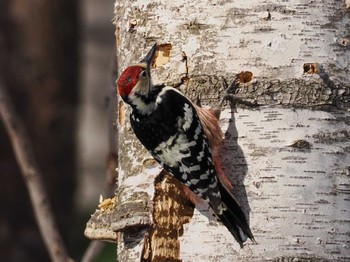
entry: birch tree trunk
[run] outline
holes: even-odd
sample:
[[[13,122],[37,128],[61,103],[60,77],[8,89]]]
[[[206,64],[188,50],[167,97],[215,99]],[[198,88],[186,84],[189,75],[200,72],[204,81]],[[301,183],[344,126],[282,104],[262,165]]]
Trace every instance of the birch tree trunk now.
[[[255,0],[219,1],[162,1],[136,0],[115,2],[115,15],[118,67],[121,71],[127,66],[138,62],[155,41],[160,45],[152,74],[155,82],[165,82],[178,87],[194,101],[200,101],[203,106],[214,106],[227,91],[232,92],[262,106],[257,110],[239,107],[235,112],[228,104],[221,114],[221,123],[225,136],[221,154],[223,169],[234,185],[234,192],[248,215],[257,244],[248,241],[242,250],[225,227],[215,221],[205,206],[194,207],[184,199],[181,189],[151,158],[135,138],[128,120],[129,108],[119,102],[119,188],[109,213],[99,210],[90,222],[90,233],[101,218],[108,227],[103,229],[117,242],[119,261],[350,261],[350,207],[349,203],[350,149],[350,115],[349,111],[350,85],[350,16],[349,3],[345,1],[259,1]],[[239,84],[229,90],[228,86],[236,79]],[[103,233],[96,238],[105,238]]]

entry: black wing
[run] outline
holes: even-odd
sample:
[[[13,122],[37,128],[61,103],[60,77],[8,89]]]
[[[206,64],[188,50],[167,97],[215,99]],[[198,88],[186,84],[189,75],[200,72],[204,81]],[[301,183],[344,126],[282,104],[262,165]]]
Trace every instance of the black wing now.
[[[154,112],[148,116],[139,116],[136,114],[131,114],[131,124],[136,135],[141,142],[152,155],[164,168],[175,176],[179,180],[190,188],[197,195],[211,204],[215,212],[222,213],[221,208],[222,208],[218,183],[211,153],[198,116],[196,111],[191,102],[178,91],[172,88],[166,87],[160,93],[157,99],[157,106]]]

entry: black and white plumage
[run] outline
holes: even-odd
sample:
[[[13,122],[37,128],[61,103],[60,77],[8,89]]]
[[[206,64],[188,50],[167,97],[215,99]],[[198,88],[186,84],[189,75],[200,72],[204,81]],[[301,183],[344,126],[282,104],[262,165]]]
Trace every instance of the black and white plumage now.
[[[201,122],[197,112],[190,100],[177,90],[171,87],[152,84],[150,74],[150,66],[156,50],[156,44],[140,64],[126,68],[118,80],[118,91],[124,101],[130,105],[133,109],[130,117],[130,121],[135,134],[140,141],[156,160],[169,172],[198,196],[209,204],[216,214],[230,231],[241,246],[244,244],[239,228],[250,238],[254,239],[243,211],[233,196],[218,179],[209,145]]]
[[[151,154],[164,168],[175,176],[179,180],[187,186],[196,194],[203,199],[211,203],[216,213],[222,214],[222,207],[217,178],[215,175],[215,170],[208,144],[204,136],[203,129],[196,112],[190,101],[175,89],[171,87],[164,87],[158,95],[155,102],[155,110],[149,115],[142,115],[137,111],[133,110],[130,117],[132,127],[137,137]]]

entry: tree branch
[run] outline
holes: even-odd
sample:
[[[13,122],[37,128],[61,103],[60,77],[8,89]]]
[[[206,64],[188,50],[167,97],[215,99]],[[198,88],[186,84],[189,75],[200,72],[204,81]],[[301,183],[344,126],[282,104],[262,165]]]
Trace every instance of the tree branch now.
[[[101,252],[105,245],[105,243],[99,240],[94,240],[92,241],[91,241],[87,249],[86,250],[82,259],[82,262],[89,262],[94,261],[94,260]]]
[[[24,125],[16,112],[11,100],[4,85],[3,79],[0,76],[0,115],[11,141],[14,152],[29,193],[38,225],[42,236],[51,258],[55,262],[61,262],[74,261],[68,255],[62,239],[57,229],[44,185],[41,171],[40,171],[35,159],[31,143],[29,139]]]

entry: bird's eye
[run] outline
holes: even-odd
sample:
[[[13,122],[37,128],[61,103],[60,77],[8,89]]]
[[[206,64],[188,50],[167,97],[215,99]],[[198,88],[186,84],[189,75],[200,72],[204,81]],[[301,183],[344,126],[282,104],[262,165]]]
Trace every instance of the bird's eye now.
[[[140,78],[146,78],[147,76],[147,71],[145,70],[143,70],[139,75]]]

